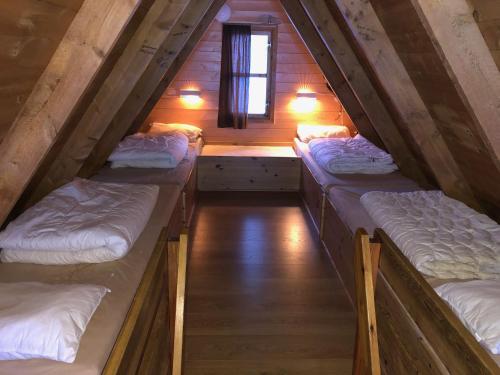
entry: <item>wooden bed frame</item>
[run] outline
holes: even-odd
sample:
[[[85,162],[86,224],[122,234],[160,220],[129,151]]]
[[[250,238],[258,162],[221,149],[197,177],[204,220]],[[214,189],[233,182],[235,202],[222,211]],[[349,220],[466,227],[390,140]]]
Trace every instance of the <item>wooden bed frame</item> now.
[[[190,174],[187,182],[182,192],[183,206],[182,220],[185,227],[190,227],[194,211],[196,207],[197,195],[197,162],[196,162]]]
[[[320,237],[322,236],[323,228],[323,218],[326,198],[322,187],[316,180],[304,161],[302,159],[302,168],[301,185],[300,189],[302,197],[306,207]]]
[[[376,276],[375,301],[378,330],[378,337],[383,373],[388,374],[492,374],[500,374],[500,369],[490,355],[476,340],[447,305],[386,234],[378,228],[371,242],[366,232],[358,231],[354,242],[361,244],[364,252],[371,252],[374,248],[380,248],[380,263],[373,265],[373,272]]]
[[[337,214],[335,207],[329,199],[325,197],[323,220],[323,233],[321,239],[323,246],[328,253],[332,261],[333,265],[341,279],[354,307],[355,295],[354,257],[355,252],[354,245],[354,235]]]
[[[104,375],[121,374],[167,374],[180,375],[182,366],[183,325],[188,240],[186,228],[179,234],[178,228],[181,221],[182,201],[180,198],[177,207],[173,214],[168,227],[162,230],[141,282],[135,295],[124,323],[103,371]],[[171,239],[173,234],[177,234],[177,239]]]

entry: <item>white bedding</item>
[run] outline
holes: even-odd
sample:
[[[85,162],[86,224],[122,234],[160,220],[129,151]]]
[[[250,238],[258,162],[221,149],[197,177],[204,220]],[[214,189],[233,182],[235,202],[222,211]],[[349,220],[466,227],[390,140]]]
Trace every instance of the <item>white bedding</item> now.
[[[80,343],[80,339],[85,331],[88,323],[104,296],[109,290],[104,287],[89,285],[71,285],[45,284],[34,282],[21,282],[19,283],[0,283],[0,360],[13,360],[39,358],[43,358],[70,363],[74,362]]]
[[[138,133],[127,137],[122,141],[119,144],[108,159],[111,163],[112,168],[128,167],[147,168],[174,168],[186,157],[189,141],[187,136],[180,132],[172,132],[159,135],[150,135],[142,133]]]
[[[328,172],[336,174],[350,174],[354,173],[371,174],[387,174],[393,172],[398,169],[393,160],[391,155],[380,149],[360,135],[353,138],[334,138],[314,139],[309,142],[309,147],[314,158],[319,165]]]
[[[297,135],[301,142],[307,143],[314,139],[321,138],[343,138],[350,137],[350,133],[349,129],[345,126],[339,125],[313,125],[299,124],[297,127]]]
[[[488,217],[477,212],[460,202],[447,197],[441,191],[417,191],[407,193],[371,192],[364,194],[361,198],[362,203],[376,224],[384,230],[418,270],[426,275],[444,279],[450,278],[465,279],[500,279],[500,226]]]
[[[75,180],[54,191],[10,223],[4,231],[0,233],[0,261],[5,262],[15,262],[45,264],[61,264],[94,263],[116,260],[126,255],[142,231],[150,216],[158,196],[159,186],[149,185],[111,184],[81,179]]]
[[[500,282],[491,280],[473,280],[473,281],[453,283],[448,283],[435,288],[436,292],[447,302],[458,317],[474,336],[478,342],[487,348],[491,353],[496,355],[500,354]]]

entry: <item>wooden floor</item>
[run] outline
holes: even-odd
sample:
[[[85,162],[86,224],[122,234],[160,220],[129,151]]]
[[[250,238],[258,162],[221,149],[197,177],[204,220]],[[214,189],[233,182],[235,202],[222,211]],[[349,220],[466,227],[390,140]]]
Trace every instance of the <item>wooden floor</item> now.
[[[263,375],[300,374],[317,375],[350,374],[354,337],[354,314],[339,280],[313,234],[312,228],[297,196],[284,193],[220,193],[202,195],[193,228],[193,245],[188,267],[187,308],[185,329],[184,374],[189,375],[237,375],[256,374]]]

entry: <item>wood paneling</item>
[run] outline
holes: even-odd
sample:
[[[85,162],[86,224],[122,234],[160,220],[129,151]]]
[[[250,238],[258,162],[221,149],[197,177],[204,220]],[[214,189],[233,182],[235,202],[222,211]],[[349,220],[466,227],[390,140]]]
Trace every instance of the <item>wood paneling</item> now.
[[[352,122],[342,107],[335,95],[328,90],[321,69],[317,66],[287,17],[278,0],[247,1],[239,0],[230,0],[226,3],[232,8],[231,19],[227,22],[238,22],[255,23],[262,22],[269,14],[279,21],[276,85],[276,99],[274,123],[267,121],[249,121],[248,130],[217,129],[222,29],[222,24],[215,19],[174,80],[150,114],[146,121],[175,122],[187,122],[201,127],[205,130],[204,134],[208,142],[246,143],[263,142],[291,142],[295,134],[297,124],[301,122],[329,124],[344,124],[354,129]],[[313,114],[302,114],[294,113],[291,107],[291,103],[299,89],[305,86],[318,93],[318,107]],[[200,106],[193,108],[185,107],[178,95],[178,90],[191,86],[201,89],[203,102]]]
[[[278,150],[278,156],[272,149],[267,152],[253,147],[238,153],[230,152],[224,152],[224,148],[232,148],[232,146],[218,146],[221,152],[213,152],[206,155],[205,151],[198,159],[198,190],[203,191],[223,191],[227,190],[246,191],[299,191],[301,162],[299,157],[283,155]],[[293,153],[291,149],[286,154]]]
[[[305,163],[302,160],[301,192],[304,202],[314,224],[319,234],[321,235],[325,198],[325,194],[320,184],[317,183],[313,175]]]
[[[64,0],[50,1],[20,0],[12,1],[6,0],[0,2],[0,144],[49,61],[70,24],[84,0]]]

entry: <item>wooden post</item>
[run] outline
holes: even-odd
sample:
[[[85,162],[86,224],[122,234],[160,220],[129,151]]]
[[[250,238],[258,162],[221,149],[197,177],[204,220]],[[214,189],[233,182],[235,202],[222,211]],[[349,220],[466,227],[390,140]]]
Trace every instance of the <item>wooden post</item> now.
[[[172,375],[180,375],[182,368],[183,335],[184,323],[185,292],[186,282],[188,243],[188,236],[185,230],[181,233],[179,241],[169,241],[168,246],[168,268],[169,290],[169,312],[171,341]]]
[[[172,66],[176,65],[177,71],[182,64],[175,64],[177,56],[181,54],[200,22],[205,30],[210,23],[205,20],[212,21],[224,2],[215,0],[191,0],[193,4],[188,7],[174,26],[171,33],[154,56],[153,60],[121,107],[96,144],[78,173],[82,177],[87,177],[91,175],[102,166],[116,145],[125,135],[143,108]],[[169,79],[173,79],[173,74]]]
[[[4,221],[50,148],[55,142],[71,113],[90,84],[140,3],[140,0],[85,0],[70,26],[45,70],[0,146],[0,220],[0,225]]]
[[[366,115],[387,148],[404,173],[424,186],[428,185],[428,180],[422,171],[400,132],[398,126],[391,116],[356,55],[336,20],[330,12],[325,0],[301,0],[300,2],[310,18],[329,52],[342,72],[359,101]]]
[[[415,143],[421,150],[426,163],[443,191],[452,197],[462,201],[476,208],[480,207],[475,198],[471,189],[420,96],[369,1],[361,0],[334,0],[327,3],[332,13],[339,12],[343,17],[353,36],[374,72],[380,79],[382,85],[397,109]]]
[[[377,375],[381,374],[378,343],[374,288],[377,275],[380,252],[380,244],[371,244],[369,237],[365,230],[359,229],[355,235],[354,271],[356,291],[357,323],[353,369],[353,375]]]

